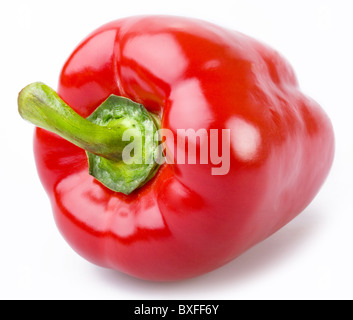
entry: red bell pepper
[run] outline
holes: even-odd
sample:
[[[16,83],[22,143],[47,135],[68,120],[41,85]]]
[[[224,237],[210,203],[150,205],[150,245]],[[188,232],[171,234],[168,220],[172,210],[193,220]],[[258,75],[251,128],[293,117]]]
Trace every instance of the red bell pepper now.
[[[243,34],[221,28],[206,22],[183,18],[159,16],[144,16],[122,19],[105,25],[88,36],[70,56],[61,73],[58,94],[40,82],[26,87],[19,95],[19,109],[22,116],[37,125],[34,141],[35,157],[40,178],[51,201],[57,225],[65,238],[78,253],[97,265],[116,269],[139,278],[162,281],[182,279],[203,274],[223,265],[280,229],[306,208],[318,192],[328,174],[334,155],[334,135],[330,120],[318,104],[301,93],[293,69],[276,51]],[[143,164],[122,163],[122,154],[132,141],[122,137],[126,129],[132,129],[141,134],[140,148]],[[147,143],[160,129],[168,129],[175,139],[165,136],[165,144]],[[170,154],[172,158],[162,165],[155,157],[152,162],[145,161],[163,145],[163,156]],[[150,125],[151,133],[142,133],[142,123]],[[194,141],[187,134],[187,129],[195,131]],[[184,151],[184,159],[178,155]]]

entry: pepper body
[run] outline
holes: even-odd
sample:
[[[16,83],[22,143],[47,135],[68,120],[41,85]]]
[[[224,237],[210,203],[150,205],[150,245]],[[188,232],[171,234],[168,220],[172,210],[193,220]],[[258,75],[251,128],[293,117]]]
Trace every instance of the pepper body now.
[[[61,98],[83,117],[87,117],[111,94],[123,96],[143,105],[150,111],[161,116],[161,127],[177,134],[178,129],[209,130],[230,129],[229,171],[223,175],[212,175],[213,163],[178,163],[175,152],[175,162],[163,164],[153,178],[141,188],[127,195],[109,190],[89,175],[86,155],[84,151],[54,134],[39,128],[35,131],[34,147],[38,172],[51,201],[56,222],[63,236],[78,253],[97,265],[118,270],[139,278],[159,281],[176,280],[196,276],[218,268],[280,229],[306,208],[318,192],[328,174],[334,156],[334,136],[330,120],[318,104],[301,93],[293,69],[276,51],[249,37],[199,20],[160,16],[141,16],[114,21],[100,28],[86,38],[71,55],[61,73],[58,92]],[[176,140],[166,143],[168,149],[177,150]],[[186,159],[189,150],[185,144]]]

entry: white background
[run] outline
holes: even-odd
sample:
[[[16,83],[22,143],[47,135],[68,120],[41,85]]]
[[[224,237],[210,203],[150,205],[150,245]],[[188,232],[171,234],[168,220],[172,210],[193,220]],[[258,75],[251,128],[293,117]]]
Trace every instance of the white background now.
[[[353,45],[353,2],[349,0],[315,1],[310,0],[282,1],[201,1],[179,0],[174,2],[150,0],[108,1],[104,0],[66,1],[13,1],[0,1],[0,200],[0,299],[353,299],[353,293],[353,115]],[[42,81],[55,88],[61,67],[75,46],[89,33],[106,22],[131,15],[159,13],[201,18],[255,37],[280,51],[291,63],[296,71],[302,90],[319,102],[331,117],[335,130],[337,148],[334,166],[327,181],[310,206],[297,218],[274,235],[224,267],[201,277],[176,283],[156,283],[137,280],[117,272],[96,267],[79,257],[65,242],[55,226],[49,202],[38,179],[33,158],[32,145],[33,126],[23,121],[17,113],[17,93],[26,85],[35,81]]]

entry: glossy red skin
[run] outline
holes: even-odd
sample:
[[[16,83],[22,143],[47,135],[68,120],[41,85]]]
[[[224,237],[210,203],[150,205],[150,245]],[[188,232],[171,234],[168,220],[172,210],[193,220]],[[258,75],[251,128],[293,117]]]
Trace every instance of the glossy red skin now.
[[[40,177],[51,200],[56,222],[63,236],[78,253],[97,265],[116,269],[138,278],[161,281],[176,280],[196,276],[218,268],[269,236],[293,219],[311,202],[323,183],[332,164],[334,151],[334,137],[330,120],[319,106],[300,92],[293,69],[276,51],[246,36],[202,21],[173,17],[154,16],[122,19],[105,25],[86,38],[75,50],[63,68],[59,84],[59,95],[81,115],[86,117],[111,94],[121,95],[143,104],[147,109],[162,115],[162,127],[175,131],[182,128],[231,129],[230,171],[227,175],[211,176],[212,164],[163,165],[156,176],[146,185],[128,196],[110,191],[88,174],[86,152],[59,137],[41,129],[35,131],[35,156]]]

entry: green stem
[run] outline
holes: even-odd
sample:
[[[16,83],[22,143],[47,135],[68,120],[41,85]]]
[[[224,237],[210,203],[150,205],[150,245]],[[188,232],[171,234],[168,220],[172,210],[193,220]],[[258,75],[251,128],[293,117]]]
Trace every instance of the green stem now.
[[[54,90],[42,83],[33,83],[26,87],[20,92],[18,102],[19,112],[22,117],[37,126],[57,134],[81,148],[91,153],[113,160],[121,160],[122,151],[129,141],[122,141],[122,133],[129,128],[121,125],[117,128],[105,127],[97,125],[80,116],[63,101]]]
[[[111,190],[128,194],[142,186],[154,176],[158,170],[160,159],[157,135],[158,133],[156,115],[149,114],[143,106],[123,97],[112,95],[106,100],[86,119],[80,116],[63,101],[54,90],[42,83],[33,83],[22,90],[19,95],[18,102],[19,112],[22,117],[37,126],[57,134],[86,151],[89,164],[89,173]]]

